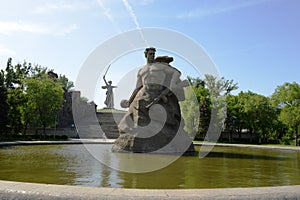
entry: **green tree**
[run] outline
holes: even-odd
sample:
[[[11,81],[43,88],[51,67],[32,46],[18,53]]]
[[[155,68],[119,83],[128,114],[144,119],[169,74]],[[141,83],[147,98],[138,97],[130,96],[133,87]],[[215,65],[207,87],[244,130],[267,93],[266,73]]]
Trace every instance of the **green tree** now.
[[[7,62],[7,65],[5,71],[5,84],[6,88],[13,88],[13,84],[15,77],[15,75],[12,64],[12,58],[9,58]]]
[[[225,130],[229,133],[228,135],[229,139],[228,137],[229,142],[232,142],[232,138],[233,138],[232,134],[236,131],[239,135],[239,139],[241,142],[241,134],[243,126],[242,120],[241,120],[243,116],[241,110],[242,110],[238,100],[238,96],[232,95],[229,94],[227,97],[227,116],[225,122],[225,126],[226,126]]]
[[[7,101],[7,102],[9,106],[9,111],[8,115],[9,119],[9,123],[12,130],[12,134],[18,134],[22,132],[23,126],[21,118],[22,117],[21,113],[21,109],[23,105],[25,102],[25,96],[22,90],[18,87],[19,88],[12,88],[8,90]]]
[[[231,91],[238,89],[237,83],[233,83],[235,82],[232,80],[227,80],[223,77],[219,78],[208,74],[205,74],[205,78],[204,80],[206,88],[209,90],[211,98],[212,97],[216,97],[225,96],[229,95]]]
[[[183,117],[186,123],[185,126],[185,130],[191,135],[195,136],[195,132],[196,134],[195,140],[196,139],[204,138],[209,126],[211,110],[210,105],[209,91],[205,87],[205,82],[199,78],[186,77],[190,83],[190,87],[185,88],[185,94],[186,100],[180,103]]]
[[[23,132],[25,135],[28,124],[34,127],[41,126],[46,127],[53,124],[56,119],[56,114],[60,109],[60,105],[62,96],[59,92],[63,91],[68,92],[73,87],[73,83],[67,79],[67,77],[63,75],[57,76],[53,71],[39,65],[33,66],[25,61],[21,64],[17,64],[13,66],[11,57],[10,59],[9,57],[5,70],[1,70],[0,77],[0,109],[1,113],[0,122],[0,131],[7,133],[3,129],[10,127],[11,132],[14,134],[20,134],[23,128]]]
[[[34,119],[38,121],[36,122],[44,128],[44,135],[46,127],[47,127],[56,123],[56,117],[61,107],[63,98],[63,90],[61,84],[55,80],[49,77],[46,73],[42,71],[41,73],[36,73],[39,75],[25,79],[24,84],[25,82],[25,92],[28,100],[26,106],[23,111],[25,114],[30,112],[34,114],[35,118],[30,117],[29,121],[30,120]]]
[[[251,136],[250,141],[251,142],[252,142],[255,125],[255,117],[251,109],[252,107],[250,102],[249,104],[249,98],[250,100],[251,96],[255,95],[254,93],[250,91],[244,92],[243,91],[238,94],[238,105],[240,113],[239,121],[241,126],[241,130],[243,129],[247,129]]]
[[[203,85],[201,84],[197,86],[199,87],[194,88],[195,93],[197,96],[198,101],[200,105],[199,104],[199,109],[200,117],[198,129],[199,131],[199,135],[204,138],[208,130],[210,122],[211,116],[211,102],[209,93],[208,89]]]
[[[22,65],[18,63],[14,68],[14,72],[15,76],[14,81],[15,84],[19,84],[19,87],[22,87],[22,80],[24,79],[30,75],[31,67],[31,63],[29,63],[27,64],[25,60]]]
[[[181,102],[180,103],[181,110],[182,116],[184,120],[185,124],[184,129],[190,136],[190,137],[194,138],[198,131],[199,123],[199,104],[197,100],[196,95],[194,92],[194,90],[193,86],[189,86],[191,87],[184,88],[185,96],[185,100]]]
[[[206,73],[204,81],[205,83],[205,87],[208,89],[211,103],[211,119],[210,126],[207,133],[208,135],[208,139],[216,142],[219,137],[219,133],[225,128],[225,122],[227,110],[226,105],[226,98],[230,93],[232,91],[238,88],[237,83],[234,83],[233,80],[227,80],[223,77],[219,78],[211,75],[207,74]]]
[[[64,75],[59,75],[58,80],[59,84],[60,82],[63,88],[66,92],[70,91],[74,86],[74,84],[71,80],[70,82],[69,79]]]
[[[8,111],[7,96],[7,89],[5,85],[5,79],[4,72],[2,69],[0,72],[0,114],[1,112],[0,119],[0,141],[2,137],[4,137],[7,132],[7,128],[6,127],[9,122],[8,115]]]
[[[239,127],[240,131],[243,129],[247,129],[251,136],[251,143],[253,139],[253,134],[256,134],[261,142],[268,143],[270,139],[278,141],[278,131],[281,131],[282,127],[278,121],[278,113],[276,109],[272,104],[271,98],[248,91],[249,92],[240,92],[237,97],[238,99],[235,112],[237,116],[237,122],[236,122]]]
[[[26,102],[25,95],[23,92],[23,88],[22,81],[24,78],[29,76],[31,66],[30,62],[28,65],[25,61],[23,64],[24,65],[18,64],[14,66],[12,64],[12,60],[10,57],[7,62],[7,66],[5,72],[5,83],[7,90],[7,103],[9,107],[8,117],[9,119],[9,124],[11,128],[13,134],[17,134],[21,133],[23,127],[21,110],[25,102]]]
[[[274,120],[278,117],[276,117],[275,108],[272,107],[271,103],[270,98],[263,96],[258,94],[252,93],[248,99],[245,105],[245,111],[248,117],[249,117],[249,121],[251,125],[251,127],[254,133],[258,134],[260,140],[261,140],[265,143],[267,143],[268,137],[269,139],[273,131]]]
[[[187,132],[192,132],[198,129],[197,133],[196,138],[206,137],[206,133],[210,132],[209,135],[210,139],[214,140],[218,139],[218,134],[223,127],[224,122],[226,115],[226,96],[233,90],[237,89],[237,84],[232,82],[234,80],[225,80],[225,77],[219,78],[215,77],[211,75],[205,75],[205,79],[195,78],[188,77],[192,90],[188,89],[187,88],[185,92],[186,96],[186,101],[181,104],[183,112],[183,116],[186,122],[186,128]],[[199,115],[200,119],[196,118],[197,115]],[[198,103],[194,103],[196,98]],[[199,121],[197,124],[194,120]],[[199,125],[196,128],[195,125]]]
[[[300,145],[299,144],[298,139],[298,131],[300,123],[300,86],[298,83],[294,82],[292,83],[284,83],[283,85],[279,86],[275,89],[275,91],[272,96],[273,103],[282,111],[280,111],[279,120],[281,121],[288,126],[294,129],[295,141],[296,146]]]

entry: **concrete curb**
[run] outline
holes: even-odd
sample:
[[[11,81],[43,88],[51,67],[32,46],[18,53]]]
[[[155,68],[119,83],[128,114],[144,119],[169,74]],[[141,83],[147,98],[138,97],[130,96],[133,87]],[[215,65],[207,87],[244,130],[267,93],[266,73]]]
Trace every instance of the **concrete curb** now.
[[[115,140],[116,139],[69,139],[71,140],[59,141],[25,141],[5,142],[0,142],[0,147],[3,146],[7,146],[28,145],[41,145],[62,144],[113,144]],[[271,149],[290,150],[296,151],[300,151],[300,147],[290,146],[275,146],[269,145],[271,146],[262,145],[242,144],[233,144],[219,143],[199,142],[193,142],[195,146],[211,146],[230,147],[251,148]]]
[[[27,145],[47,145],[66,144],[114,144],[112,143],[116,140],[114,139],[70,139],[72,140],[60,141],[24,141],[6,142],[0,142],[0,146],[10,146]]]
[[[85,199],[112,199],[110,200],[119,199],[193,199],[261,199],[259,200],[268,199],[300,199],[300,185],[292,186],[268,187],[246,188],[236,188],[214,189],[197,189],[165,190],[143,189],[132,189],[110,188],[101,188],[81,186],[52,185],[46,184],[26,183],[7,181],[0,181],[0,199],[55,199],[70,199],[74,200]]]
[[[300,147],[292,146],[287,146],[269,145],[262,145],[244,144],[236,144],[218,143],[200,142],[193,142],[195,146],[212,146],[227,147],[231,147],[248,148],[253,148],[268,149],[272,149],[287,150],[300,151]]]

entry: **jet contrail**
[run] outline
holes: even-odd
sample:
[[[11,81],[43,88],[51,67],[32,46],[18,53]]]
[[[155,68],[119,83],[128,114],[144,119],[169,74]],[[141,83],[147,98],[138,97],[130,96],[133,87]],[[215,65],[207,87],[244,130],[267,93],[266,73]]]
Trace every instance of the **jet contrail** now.
[[[129,0],[123,0],[123,2],[125,6],[132,18],[135,24],[137,29],[140,29],[140,27],[136,16],[131,6],[128,1]]]
[[[134,12],[131,6],[128,1],[129,0],[123,0],[124,5],[131,16],[135,24],[137,29],[138,29],[141,36],[146,45],[149,46],[149,45],[146,39],[145,39],[140,27],[140,25],[139,25],[137,17]]]

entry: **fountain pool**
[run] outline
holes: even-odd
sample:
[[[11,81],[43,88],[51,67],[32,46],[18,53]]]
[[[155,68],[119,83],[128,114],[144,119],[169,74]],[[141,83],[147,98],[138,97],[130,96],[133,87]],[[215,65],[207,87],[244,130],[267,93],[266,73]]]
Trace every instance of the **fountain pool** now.
[[[276,149],[245,148],[235,147],[225,147],[215,146],[211,152],[205,157],[200,159],[198,155],[192,156],[181,157],[166,167],[152,172],[142,173],[131,173],[115,170],[103,164],[93,157],[86,149],[85,145],[89,145],[92,148],[96,148],[100,145],[109,151],[111,144],[71,144],[73,145],[36,145],[0,147],[0,179],[13,181],[54,184],[71,185],[79,185],[103,187],[124,188],[174,189],[201,188],[222,188],[296,185],[300,185],[300,151]],[[105,157],[107,163],[115,162],[114,159],[119,159],[117,164],[122,164],[122,159],[139,159],[142,154],[127,154],[111,153],[112,156]],[[158,160],[169,155],[148,155],[146,159]],[[199,145],[195,148],[199,152]]]

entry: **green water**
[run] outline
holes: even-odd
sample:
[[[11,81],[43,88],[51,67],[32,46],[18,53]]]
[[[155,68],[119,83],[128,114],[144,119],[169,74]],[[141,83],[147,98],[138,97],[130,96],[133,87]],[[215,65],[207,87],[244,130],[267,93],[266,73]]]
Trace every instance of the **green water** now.
[[[198,155],[191,157],[182,157],[177,160],[165,168],[153,172],[143,173],[131,173],[121,172],[110,168],[100,162],[96,159],[85,149],[84,145],[39,145],[35,146],[24,146],[0,147],[0,179],[4,180],[56,184],[79,185],[85,185],[103,187],[134,188],[158,188],[162,189],[167,188],[210,188],[243,187],[274,186],[300,184],[300,151],[255,149],[232,147],[216,147],[205,158],[199,159]],[[160,155],[153,155],[150,159],[159,160]],[[110,149],[110,145],[104,145],[106,149]],[[119,160],[118,163],[123,162]]]

